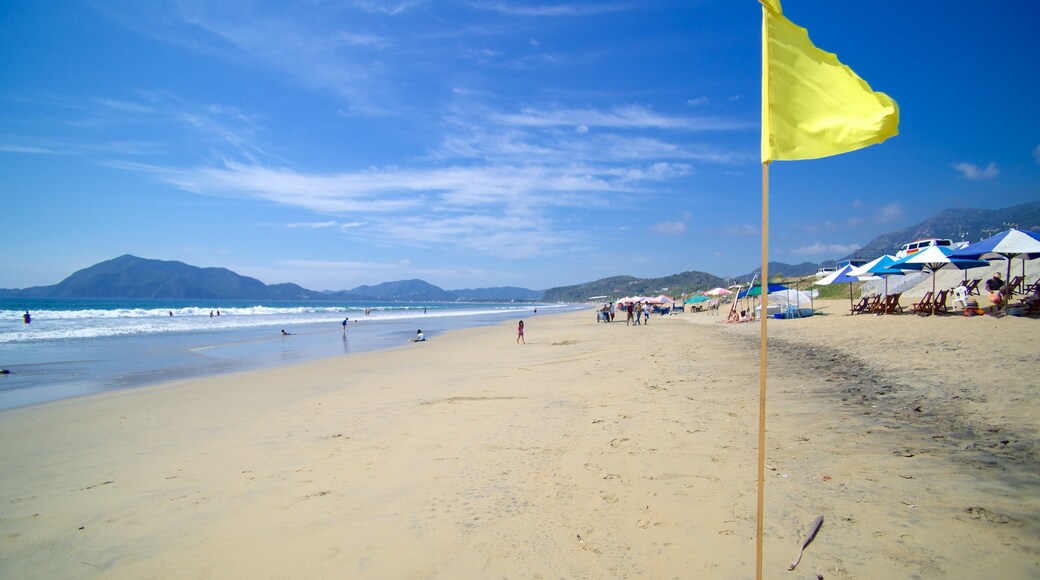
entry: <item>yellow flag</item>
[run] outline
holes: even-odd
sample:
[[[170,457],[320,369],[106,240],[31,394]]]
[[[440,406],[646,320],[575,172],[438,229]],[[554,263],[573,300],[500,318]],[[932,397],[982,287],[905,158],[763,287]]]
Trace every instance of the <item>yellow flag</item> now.
[[[836,55],[819,49],[810,42],[807,30],[794,24],[782,15],[780,0],[761,0],[763,9],[762,152],[762,161],[815,159],[844,153],[882,142],[898,133],[898,108],[895,102],[884,93],[876,92],[850,69],[837,60]]]

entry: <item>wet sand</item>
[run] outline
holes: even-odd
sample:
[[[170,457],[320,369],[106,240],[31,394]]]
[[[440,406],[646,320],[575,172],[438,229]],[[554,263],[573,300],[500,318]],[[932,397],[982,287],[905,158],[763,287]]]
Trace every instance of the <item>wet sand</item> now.
[[[322,578],[601,577],[747,578],[754,575],[758,386],[758,324],[726,325],[703,313],[654,317],[646,327],[596,323],[592,311],[525,319],[527,345],[515,345],[515,324],[447,333],[423,344],[269,370],[202,379],[0,412],[0,535],[0,574],[4,577],[318,577]],[[1040,481],[1038,477],[1040,337],[1036,319],[844,315],[848,302],[834,301],[808,320],[770,322],[765,541],[765,577],[1034,577],[1040,574]],[[826,520],[794,573],[786,570],[817,514]]]

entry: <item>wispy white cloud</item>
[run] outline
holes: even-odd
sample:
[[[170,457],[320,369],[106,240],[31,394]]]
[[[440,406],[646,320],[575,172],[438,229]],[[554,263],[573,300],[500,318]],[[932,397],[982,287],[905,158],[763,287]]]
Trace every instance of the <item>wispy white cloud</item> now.
[[[332,221],[327,221],[325,222],[309,222],[289,223],[284,227],[291,229],[301,228],[320,229],[331,228],[336,226],[338,222]]]
[[[999,171],[995,162],[991,162],[987,167],[983,168],[971,163],[955,163],[951,165],[955,170],[961,173],[964,178],[971,180],[983,180],[995,178],[999,175]]]
[[[903,218],[905,212],[903,207],[899,202],[895,202],[882,206],[877,214],[875,221],[882,223],[887,223],[897,221]]]
[[[664,222],[659,222],[650,227],[650,232],[654,234],[670,236],[678,236],[686,233],[687,225],[685,222],[677,221],[666,221]]]
[[[540,17],[563,17],[586,16],[610,12],[617,12],[631,9],[626,4],[599,2],[584,4],[570,3],[548,4],[535,6],[512,2],[486,2],[472,2],[471,6],[479,9],[496,12],[509,16]]]
[[[759,230],[755,226],[748,224],[736,224],[734,225],[728,225],[723,227],[723,232],[725,235],[740,236],[751,236],[758,235]]]
[[[0,143],[0,151],[10,153],[37,154],[54,154],[57,152],[52,149],[45,147],[34,146],[9,143]]]
[[[750,127],[751,123],[728,119],[679,117],[658,114],[648,107],[633,105],[616,107],[608,111],[593,109],[574,109],[562,108],[546,109],[526,108],[517,113],[502,113],[495,115],[494,121],[507,125],[525,127],[575,127],[579,126],[624,129],[660,129],[694,131],[744,129]]]
[[[792,253],[809,256],[824,255],[836,257],[850,254],[861,247],[855,244],[826,244],[818,242],[807,246],[804,246],[794,249]]]
[[[687,100],[687,105],[692,106],[698,106],[709,103],[708,97],[701,96],[703,97],[692,98]]]

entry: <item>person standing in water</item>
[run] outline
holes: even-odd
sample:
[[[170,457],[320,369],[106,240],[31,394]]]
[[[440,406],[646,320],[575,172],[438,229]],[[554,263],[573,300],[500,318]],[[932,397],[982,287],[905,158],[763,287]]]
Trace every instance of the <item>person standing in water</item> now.
[[[31,322],[31,317],[29,311],[28,312],[27,310],[23,316],[23,320],[24,324],[30,324]]]
[[[518,326],[518,331],[517,344],[526,344],[524,337],[524,322],[520,319]]]

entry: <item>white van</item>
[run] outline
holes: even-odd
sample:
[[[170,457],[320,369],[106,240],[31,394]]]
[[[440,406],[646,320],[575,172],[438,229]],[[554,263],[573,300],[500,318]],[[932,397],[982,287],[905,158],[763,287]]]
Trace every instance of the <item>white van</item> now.
[[[899,258],[903,258],[931,246],[944,246],[948,247],[953,245],[952,240],[947,239],[927,238],[913,241],[902,245],[894,257]]]

